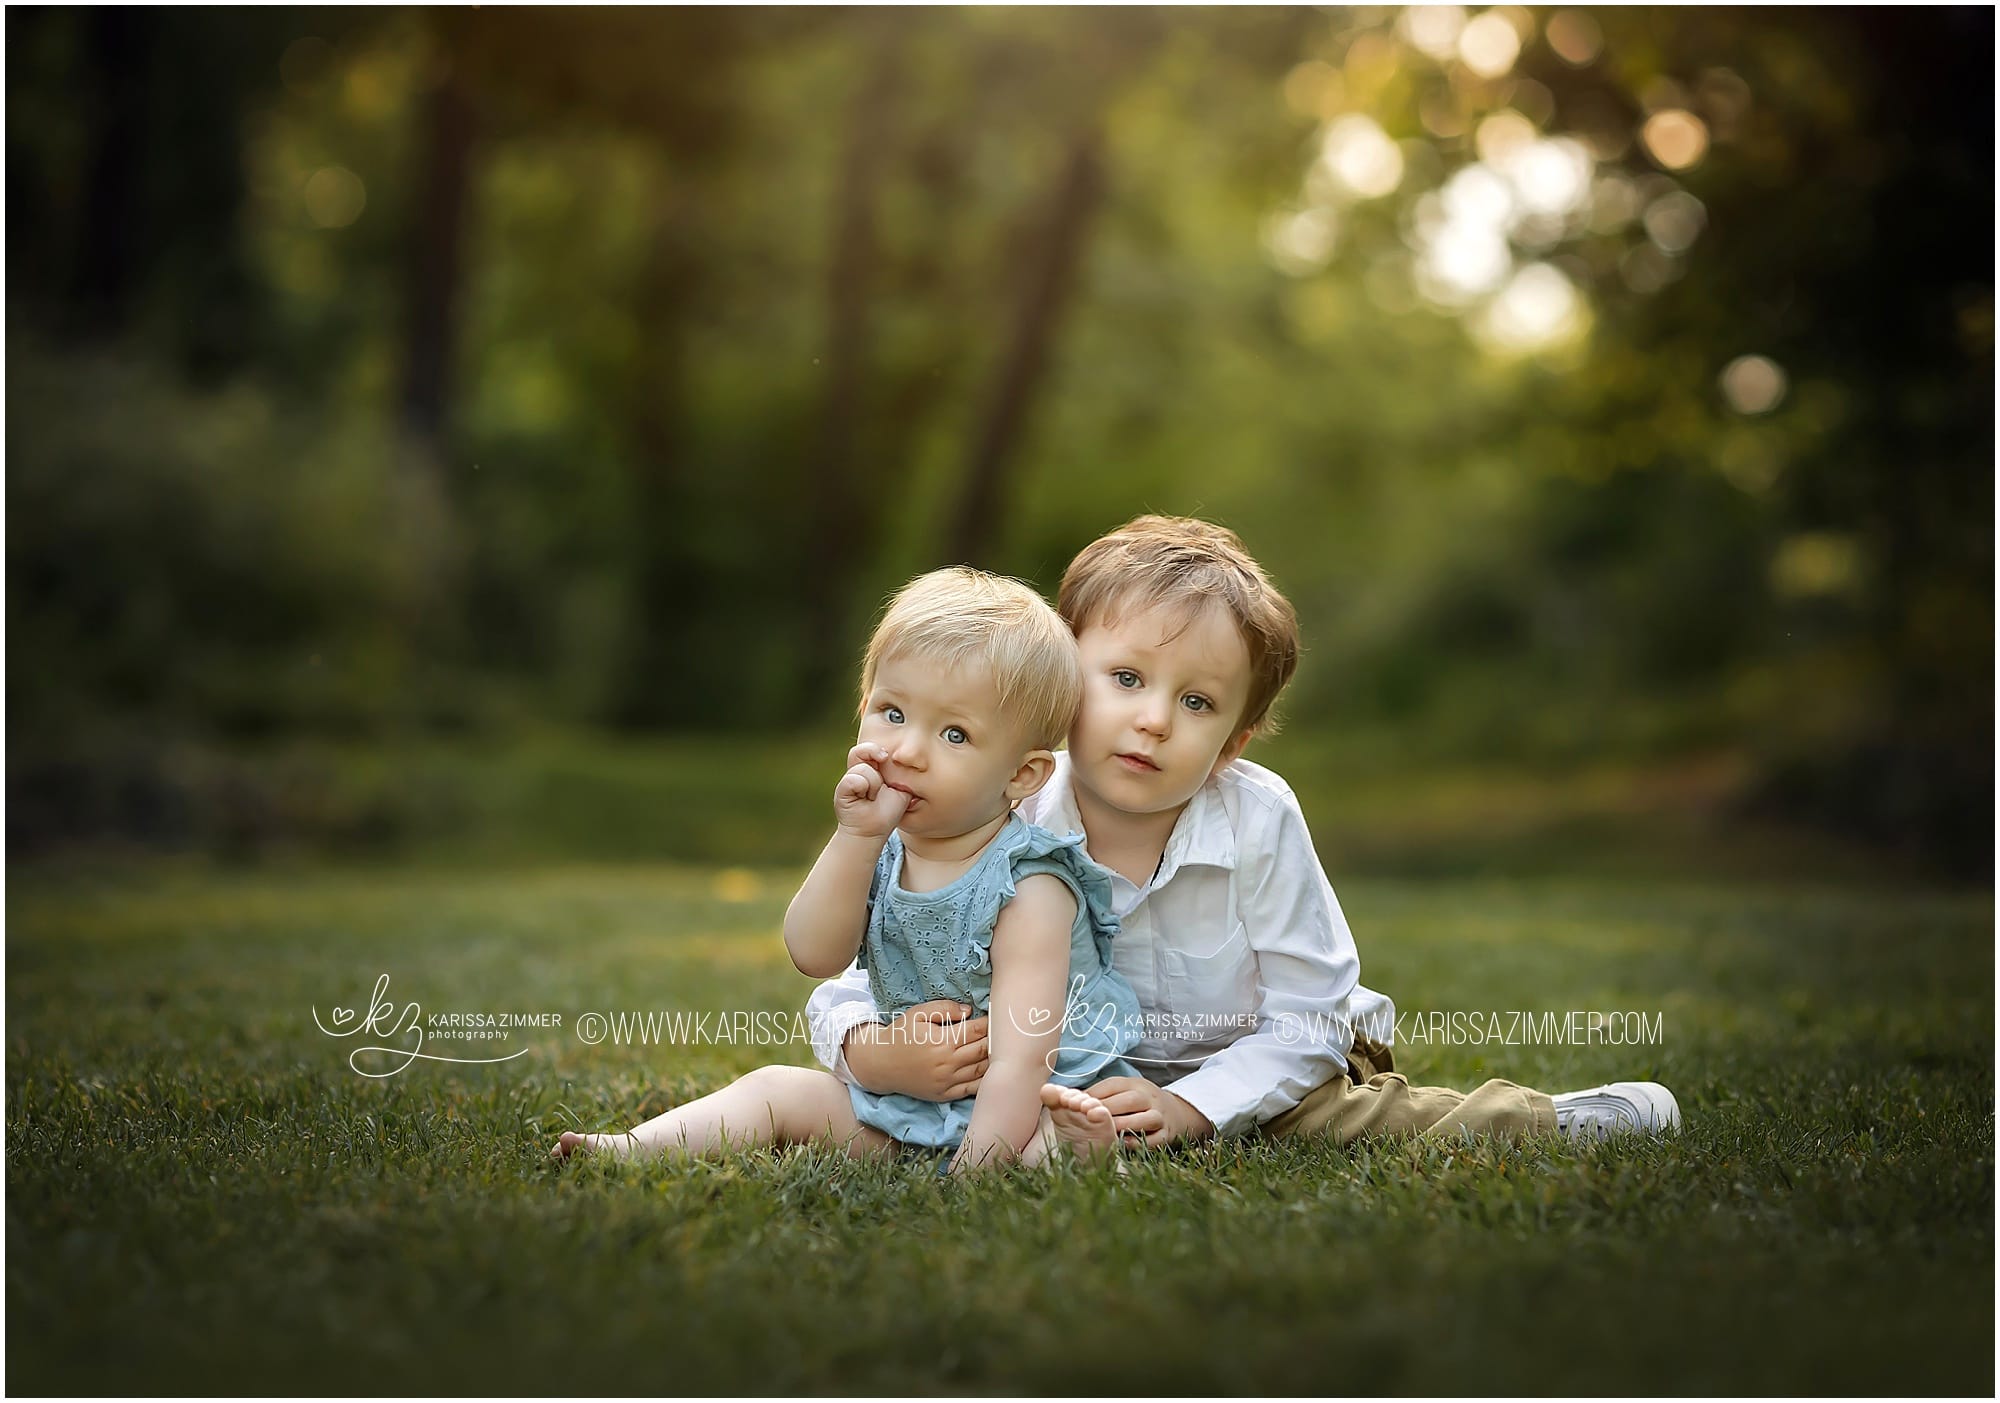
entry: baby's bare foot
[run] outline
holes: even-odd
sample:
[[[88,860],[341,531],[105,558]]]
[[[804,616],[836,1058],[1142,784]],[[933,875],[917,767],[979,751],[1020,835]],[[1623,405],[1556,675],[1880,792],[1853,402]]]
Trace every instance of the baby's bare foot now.
[[[552,1159],[562,1161],[571,1157],[597,1153],[607,1153],[616,1158],[629,1158],[632,1151],[632,1137],[628,1134],[589,1134],[567,1131],[561,1134],[558,1144],[549,1152]]]
[[[1115,1150],[1117,1144],[1112,1114],[1102,1101],[1079,1089],[1050,1084],[1042,1088],[1041,1097],[1058,1140],[1080,1159],[1090,1159]]]

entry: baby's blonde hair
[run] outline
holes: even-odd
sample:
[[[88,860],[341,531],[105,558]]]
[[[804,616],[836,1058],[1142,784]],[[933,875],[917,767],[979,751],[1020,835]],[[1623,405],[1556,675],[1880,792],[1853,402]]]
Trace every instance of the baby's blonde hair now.
[[[939,569],[914,579],[893,597],[871,638],[864,661],[860,703],[864,710],[880,666],[894,656],[913,655],[952,669],[974,662],[990,670],[1003,716],[1020,731],[1030,748],[1055,749],[1065,742],[1080,706],[1083,686],[1082,668],[1074,636],[1052,607],[1029,585],[1014,579],[962,566]]]

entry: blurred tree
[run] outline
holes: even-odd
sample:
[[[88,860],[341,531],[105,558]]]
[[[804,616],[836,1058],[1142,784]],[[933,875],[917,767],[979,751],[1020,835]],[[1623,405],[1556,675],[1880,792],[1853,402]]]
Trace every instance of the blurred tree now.
[[[860,450],[871,385],[869,308],[883,290],[877,207],[893,150],[896,101],[906,60],[899,32],[885,15],[866,16],[859,41],[871,51],[860,66],[832,211],[832,246],[826,264],[823,402],[808,477],[813,523],[801,553],[806,593],[799,693],[817,713],[821,698],[843,691],[847,678],[847,606],[859,569],[878,549],[877,516],[869,499],[895,487],[898,463],[864,463]]]
[[[45,326],[87,340],[123,336],[146,324],[189,373],[210,384],[247,366],[265,347],[259,293],[249,275],[238,227],[244,187],[239,156],[243,114],[276,87],[276,57],[295,13],[285,7],[246,13],[222,28],[196,10],[105,7],[84,9],[27,8],[7,16],[10,47],[27,60],[9,67],[10,151],[10,190],[22,197],[8,217],[9,262],[17,291],[12,304]]]
[[[945,557],[974,564],[989,558],[990,543],[1000,534],[1003,518],[1002,477],[1024,428],[1032,396],[1042,376],[1082,251],[1088,223],[1102,197],[1104,183],[1098,133],[1088,124],[1073,133],[1023,269],[1013,324],[993,374],[967,455],[964,479],[955,513],[945,535]]]
[[[237,736],[556,720],[656,728],[787,725],[842,716],[868,612],[897,581],[952,555],[1050,583],[1079,544],[1144,508],[1203,512],[1236,524],[1299,602],[1311,645],[1291,709],[1313,734],[1367,724],[1420,752],[1555,760],[1701,746],[1746,754],[1768,804],[1977,863],[1990,820],[1992,383],[1990,13],[1426,9],[978,11],[9,11],[10,619],[40,665],[16,676],[10,722],[43,737],[146,726]]]

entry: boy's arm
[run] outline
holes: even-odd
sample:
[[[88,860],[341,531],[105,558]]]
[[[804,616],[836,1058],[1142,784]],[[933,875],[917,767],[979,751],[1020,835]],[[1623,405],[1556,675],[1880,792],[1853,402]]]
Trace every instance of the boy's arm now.
[[[952,1167],[956,1170],[1015,1161],[1034,1135],[1041,1115],[1040,1090],[1049,1080],[1064,1029],[1071,935],[1078,900],[1061,878],[1043,874],[1023,878],[997,921],[991,945],[993,982],[989,1013],[990,1063],[976,1098],[971,1123]]]
[[[1237,914],[1256,959],[1258,987],[1257,1027],[1171,1085],[1171,1092],[1205,1116],[1221,1137],[1240,1134],[1296,1105],[1310,1092],[1344,1070],[1353,1038],[1348,999],[1358,984],[1359,960],[1350,930],[1317,856],[1297,801],[1287,791],[1240,844],[1242,868]]]
[[[808,1034],[815,1057],[841,1081],[859,1084],[847,1065],[843,1044],[850,1031],[862,1024],[882,1022],[866,972],[852,963],[841,976],[820,983],[809,998],[806,1008]]]
[[[930,1101],[955,1101],[976,1092],[985,1066],[987,1018],[968,1019],[970,1008],[946,999],[928,1002],[885,1024],[873,996],[866,972],[853,965],[839,978],[821,983],[807,1002],[807,1029],[815,1056],[839,1079],[877,1093],[897,1092]]]

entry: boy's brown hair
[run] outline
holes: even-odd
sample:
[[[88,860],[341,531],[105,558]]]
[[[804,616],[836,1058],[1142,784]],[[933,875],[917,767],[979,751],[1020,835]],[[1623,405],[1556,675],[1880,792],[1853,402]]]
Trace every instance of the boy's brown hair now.
[[[1294,608],[1269,579],[1232,530],[1194,518],[1143,515],[1089,544],[1069,563],[1060,586],[1057,611],[1075,634],[1096,620],[1114,622],[1129,610],[1162,607],[1179,611],[1184,629],[1212,604],[1228,610],[1248,649],[1252,685],[1238,728],[1268,734],[1278,729],[1272,706],[1296,670],[1300,637]]]

